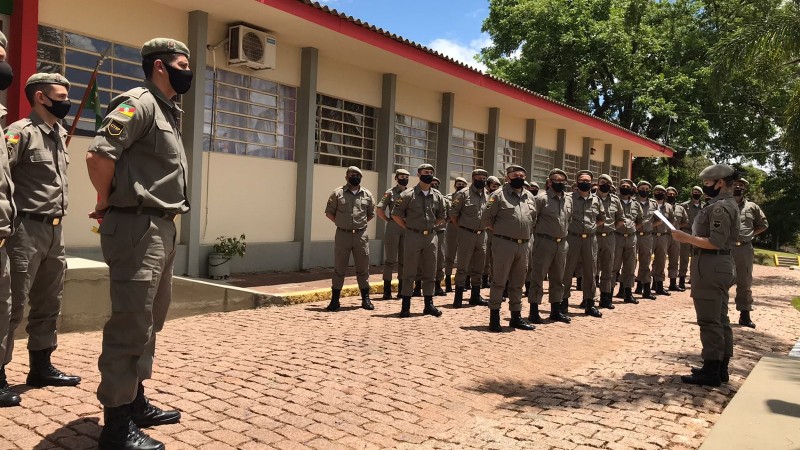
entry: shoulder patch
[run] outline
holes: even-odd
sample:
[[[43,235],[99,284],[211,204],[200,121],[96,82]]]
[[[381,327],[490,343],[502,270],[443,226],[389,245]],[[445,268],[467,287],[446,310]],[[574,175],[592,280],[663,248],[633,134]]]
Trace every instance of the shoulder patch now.
[[[5,132],[5,139],[8,144],[15,145],[19,142],[20,138],[20,133],[18,132],[12,131],[10,130]]]
[[[496,200],[497,196],[496,195],[492,195],[488,200],[486,203],[486,209],[491,208]]]
[[[124,130],[124,125],[115,119],[111,119],[107,127],[107,131],[110,136],[120,136]]]
[[[712,221],[712,224],[714,228],[720,228],[721,224],[721,220],[717,219]]]
[[[120,113],[130,118],[135,114],[136,108],[131,105],[127,103],[122,103],[117,107],[116,112]]]

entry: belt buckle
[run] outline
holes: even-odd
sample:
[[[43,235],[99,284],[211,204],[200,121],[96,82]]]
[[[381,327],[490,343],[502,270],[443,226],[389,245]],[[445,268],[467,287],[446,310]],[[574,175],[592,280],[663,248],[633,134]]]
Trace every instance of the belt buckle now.
[[[423,230],[422,234],[424,235],[428,235],[429,234],[429,230]]]
[[[646,234],[643,232],[639,232],[639,234],[638,232],[639,236],[643,236]]]
[[[584,239],[588,237],[588,234],[584,233],[580,235],[582,239],[583,238]]]
[[[357,230],[355,229],[353,229],[352,232],[352,234],[356,234]]]
[[[517,239],[517,243],[520,244],[524,243],[523,242],[523,240],[521,239]]]
[[[482,234],[482,230],[477,230],[479,231],[476,231],[477,236],[478,235]]]
[[[601,233],[602,238],[603,237],[607,237],[607,233],[603,232],[605,233]]]
[[[60,224],[61,220],[61,218],[57,217],[53,219],[52,224],[54,226],[58,226]]]
[[[560,243],[563,239],[564,238],[554,238],[554,240],[556,243]]]
[[[740,246],[744,244],[743,243],[738,241],[736,242],[736,246]]]

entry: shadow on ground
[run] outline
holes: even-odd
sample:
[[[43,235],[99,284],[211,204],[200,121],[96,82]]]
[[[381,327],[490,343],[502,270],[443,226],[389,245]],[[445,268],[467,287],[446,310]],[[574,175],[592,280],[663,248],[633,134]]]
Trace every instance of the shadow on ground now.
[[[61,428],[45,436],[41,442],[32,448],[38,450],[51,449],[55,445],[61,448],[70,449],[93,449],[97,448],[97,442],[102,428],[97,417],[84,417],[70,422],[66,424]]]

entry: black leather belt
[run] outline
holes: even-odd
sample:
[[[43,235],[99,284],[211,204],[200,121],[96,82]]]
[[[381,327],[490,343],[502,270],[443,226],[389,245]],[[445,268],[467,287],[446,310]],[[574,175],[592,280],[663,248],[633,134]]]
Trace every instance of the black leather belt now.
[[[752,242],[750,241],[745,242],[743,241],[737,241],[735,245],[738,247],[739,246],[748,246],[752,244]]]
[[[652,234],[651,232],[638,232],[636,233],[640,236],[644,236]]]
[[[592,236],[594,236],[594,233],[578,233],[570,232],[569,234],[573,236],[579,237],[583,239],[586,239]]]
[[[615,233],[621,236],[626,238],[633,235],[633,233],[623,233],[617,232]]]
[[[463,229],[475,234],[479,235],[483,233],[483,230],[475,230],[467,227],[461,226],[459,224],[459,228]]]
[[[416,233],[424,235],[429,235],[433,230],[423,230],[407,227],[407,230],[409,230]]]
[[[505,236],[502,235],[494,234],[494,236],[499,238],[518,243],[519,244],[526,243],[530,240],[528,239],[518,239]]]
[[[693,250],[693,254],[696,255],[702,254],[719,255],[730,255],[730,250],[714,250],[698,248],[694,248]]]
[[[342,228],[337,226],[337,229],[344,232],[351,234],[356,234],[365,230],[366,230],[366,227],[359,229],[350,229]]]
[[[549,235],[538,233],[537,232],[536,236],[542,238],[553,241],[557,243],[563,242],[564,238],[556,238]]]
[[[613,234],[610,232],[601,232],[597,233],[598,236],[605,237],[610,236],[608,235]]]
[[[18,216],[38,222],[49,224],[55,226],[59,225],[63,220],[63,216],[49,216],[40,214],[25,212],[20,212]]]
[[[664,236],[670,234],[665,232],[664,233],[660,232],[656,232],[652,234],[658,237]]]
[[[113,206],[108,209],[114,212],[125,214],[129,214],[140,215],[144,214],[162,218],[166,220],[174,220],[177,215],[177,213],[158,208],[148,207],[117,207]]]

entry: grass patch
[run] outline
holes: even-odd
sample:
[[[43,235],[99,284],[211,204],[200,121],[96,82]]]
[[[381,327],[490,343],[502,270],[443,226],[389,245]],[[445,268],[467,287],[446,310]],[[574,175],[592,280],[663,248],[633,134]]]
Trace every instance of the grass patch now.
[[[800,297],[796,297],[791,300],[791,302],[793,307],[799,311],[800,311]]]
[[[793,257],[797,258],[796,254],[757,248],[754,249],[755,255],[755,262],[758,264],[770,266],[775,266],[774,259],[774,255],[782,256]]]

